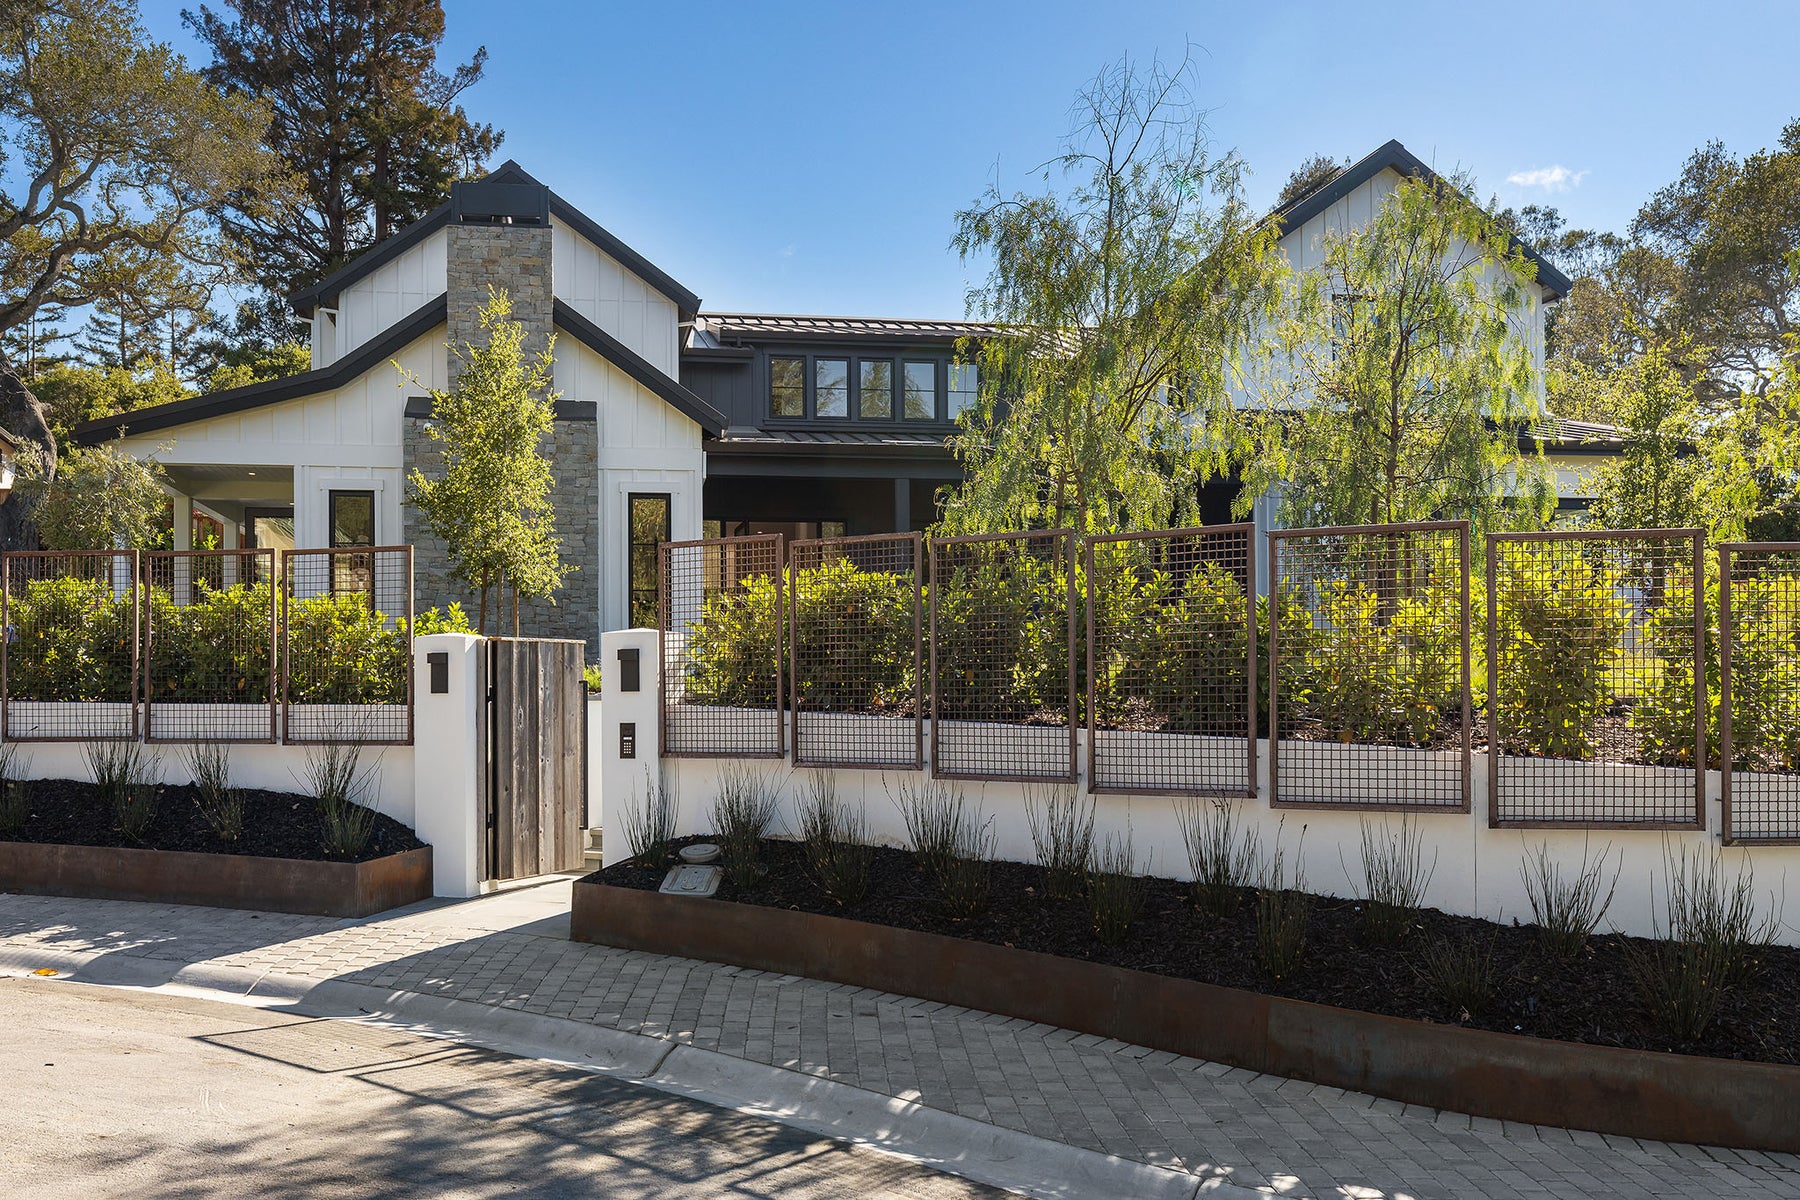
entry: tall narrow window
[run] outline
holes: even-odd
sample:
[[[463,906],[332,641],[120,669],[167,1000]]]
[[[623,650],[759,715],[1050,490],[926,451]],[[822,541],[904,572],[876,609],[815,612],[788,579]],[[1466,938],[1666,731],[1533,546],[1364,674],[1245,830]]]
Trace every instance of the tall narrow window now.
[[[770,360],[770,413],[771,417],[802,418],[805,414],[805,359],[773,356]]]
[[[361,546],[374,546],[375,540],[374,491],[337,491],[328,492],[330,536],[329,541],[330,547]]]
[[[814,395],[815,417],[848,417],[848,361],[843,359],[814,359]]]
[[[903,417],[908,420],[932,420],[936,418],[937,364],[931,361],[913,361],[904,364],[904,386]]]
[[[973,409],[976,405],[979,389],[977,367],[973,364],[959,363],[950,365],[949,373],[948,417],[953,420],[966,411]]]
[[[373,491],[333,491],[328,492],[328,532],[330,547],[368,547],[375,545],[375,495]],[[332,590],[337,593],[367,593],[373,604],[374,570],[373,554],[331,555]]]
[[[861,418],[867,420],[893,420],[893,363],[885,360],[864,360],[859,362],[859,392],[858,411]]]
[[[667,494],[634,494],[629,494],[629,596],[630,626],[634,628],[656,628],[658,623],[659,547],[671,539],[671,497]]]

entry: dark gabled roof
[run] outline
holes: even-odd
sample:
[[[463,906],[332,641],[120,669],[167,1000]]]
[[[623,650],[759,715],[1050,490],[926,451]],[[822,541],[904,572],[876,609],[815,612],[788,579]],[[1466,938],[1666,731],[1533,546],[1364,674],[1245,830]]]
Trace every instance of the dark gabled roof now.
[[[419,243],[452,220],[454,201],[447,201],[422,218],[361,255],[317,283],[293,293],[288,299],[300,316],[308,316],[316,305],[330,303],[347,287]],[[554,192],[549,191],[549,211],[554,218],[603,250],[676,304],[683,320],[691,318],[700,308],[700,298]],[[544,186],[510,159],[484,177],[481,182]]]
[[[555,300],[553,306],[553,322],[584,345],[612,363],[627,375],[693,420],[709,435],[717,436],[724,431],[726,420],[724,415],[696,394],[656,368],[627,346],[563,301]]]
[[[1444,181],[1430,166],[1409,151],[1397,140],[1392,140],[1332,177],[1274,210],[1267,219],[1281,223],[1283,233],[1299,228],[1356,188],[1387,169],[1435,183]],[[1525,241],[1509,233],[1510,242],[1537,266],[1537,283],[1559,299],[1568,295],[1571,281]]]
[[[708,313],[697,316],[687,348],[690,353],[729,345],[735,341],[793,339],[917,341],[952,341],[966,337],[991,337],[1002,331],[995,323],[976,321],[750,313]]]
[[[857,451],[884,450],[899,453],[949,453],[945,436],[903,431],[808,430],[771,430],[734,428],[726,432],[715,448],[722,451],[758,451],[802,447],[809,449],[851,448]]]
[[[405,347],[447,321],[447,301],[443,295],[425,304],[380,335],[329,366],[291,376],[161,404],[77,424],[70,433],[75,444],[94,445],[123,436],[152,432],[220,416],[231,415],[285,401],[340,388],[402,351]]]

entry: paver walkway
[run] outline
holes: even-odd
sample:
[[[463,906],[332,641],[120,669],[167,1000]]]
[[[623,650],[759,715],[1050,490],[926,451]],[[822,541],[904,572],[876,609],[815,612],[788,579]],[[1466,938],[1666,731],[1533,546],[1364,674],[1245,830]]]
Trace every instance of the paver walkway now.
[[[645,1034],[824,1077],[1050,1139],[1286,1196],[1432,1200],[1494,1197],[1800,1197],[1800,1157],[1669,1144],[1472,1118],[1273,1077],[1018,1020],[842,985],[567,941],[568,882],[561,882],[461,903],[439,902],[360,922],[172,906],[0,895],[0,966],[13,948],[109,953],[357,983],[472,1001]]]

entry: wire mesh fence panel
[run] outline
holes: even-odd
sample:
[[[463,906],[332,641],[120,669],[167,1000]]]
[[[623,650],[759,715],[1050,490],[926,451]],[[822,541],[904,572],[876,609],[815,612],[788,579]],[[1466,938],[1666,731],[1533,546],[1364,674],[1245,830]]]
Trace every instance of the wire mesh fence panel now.
[[[413,555],[411,546],[286,550],[280,570],[283,599],[282,723],[284,740],[291,743],[339,742],[373,744],[411,743],[413,687],[410,638],[413,621]]]
[[[274,584],[274,550],[149,551],[142,556],[144,583],[144,656],[145,736],[151,741],[273,741],[277,736],[277,596]]]
[[[140,555],[137,551],[57,552],[14,551],[0,555],[0,605],[4,605],[4,637],[0,641],[0,726],[6,739],[18,741],[129,740],[140,735]]]
[[[1074,781],[1075,777],[1076,682],[1075,667],[1075,541],[1069,530],[936,539],[931,543],[929,596],[932,697],[931,749],[934,774],[952,778]]]
[[[1490,824],[1515,826],[1703,828],[1704,711],[1696,699],[1705,695],[1704,576],[1702,533],[1696,530],[1573,530],[1487,536],[1487,631]]]
[[[1255,586],[1254,527],[1248,524],[1089,538],[1085,542],[1088,765],[1090,789],[1096,792],[1253,795],[1255,791]]]
[[[1719,757],[1722,768],[1722,832],[1725,842],[1800,843],[1800,543],[1743,543],[1720,547],[1719,636]]]
[[[782,698],[783,622],[783,538],[772,534],[666,543],[660,548],[659,633],[661,664],[661,747],[664,755],[778,757],[784,754]]]
[[[1413,809],[1467,811],[1470,803],[1470,664],[1468,523],[1457,521],[1278,531],[1270,534],[1269,567],[1272,586],[1265,617],[1268,648],[1267,699],[1272,803],[1278,807]]]
[[[923,766],[922,655],[920,578],[922,538],[915,533],[796,541],[789,546],[789,673],[793,719],[793,761],[799,764],[917,769]]]

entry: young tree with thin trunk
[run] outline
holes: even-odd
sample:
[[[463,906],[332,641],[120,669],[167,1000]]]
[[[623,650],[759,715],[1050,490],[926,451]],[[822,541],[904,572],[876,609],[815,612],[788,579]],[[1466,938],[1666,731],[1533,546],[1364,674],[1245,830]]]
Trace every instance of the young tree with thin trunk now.
[[[1355,525],[1466,517],[1483,527],[1542,521],[1554,500],[1540,457],[1520,448],[1520,434],[1545,416],[1541,378],[1529,346],[1535,266],[1452,180],[1404,179],[1365,225],[1323,233],[1316,267],[1294,274],[1279,315],[1268,328],[1269,352],[1249,392],[1251,443],[1241,504],[1245,509],[1272,484],[1283,487],[1283,522],[1292,525]]]
[[[968,478],[947,500],[942,526],[957,534],[1066,526],[1085,532],[1161,526],[1196,518],[1197,486],[1223,466],[1228,452],[1226,386],[1251,318],[1274,300],[1279,267],[1271,239],[1241,196],[1243,166],[1235,154],[1213,152],[1202,115],[1187,97],[1191,68],[1141,70],[1126,60],[1104,71],[1077,100],[1075,131],[1042,173],[1070,181],[1066,190],[1003,195],[996,186],[957,216],[956,250],[991,264],[986,282],[970,292],[970,307],[997,325],[998,333],[968,348],[979,370],[980,398],[951,444]]]
[[[569,568],[560,559],[550,496],[555,481],[540,444],[552,432],[557,394],[552,388],[553,343],[533,358],[525,355],[523,324],[511,319],[511,303],[505,292],[493,288],[478,318],[487,342],[450,348],[462,366],[455,388],[447,392],[429,388],[434,408],[425,435],[443,447],[443,470],[435,479],[415,469],[409,474],[407,502],[416,507],[429,531],[444,542],[455,577],[479,593],[478,630],[487,634],[490,592],[498,595],[495,611],[499,617],[506,594],[512,592],[515,633],[520,600],[551,599]]]

